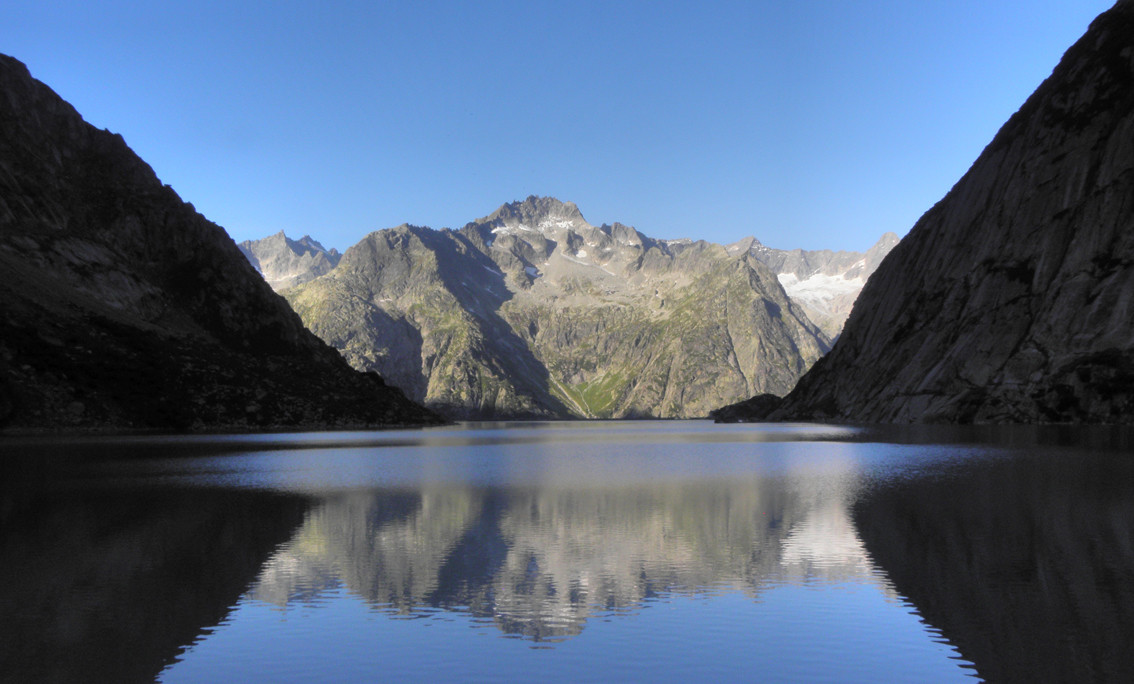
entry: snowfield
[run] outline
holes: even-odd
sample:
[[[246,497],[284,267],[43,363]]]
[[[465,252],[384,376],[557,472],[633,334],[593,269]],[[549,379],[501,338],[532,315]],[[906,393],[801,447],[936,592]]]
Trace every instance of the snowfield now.
[[[777,277],[789,297],[800,300],[811,305],[821,307],[831,300],[844,295],[856,293],[864,286],[865,282],[861,277],[849,279],[839,276],[815,274],[801,281],[794,273],[780,273]]]

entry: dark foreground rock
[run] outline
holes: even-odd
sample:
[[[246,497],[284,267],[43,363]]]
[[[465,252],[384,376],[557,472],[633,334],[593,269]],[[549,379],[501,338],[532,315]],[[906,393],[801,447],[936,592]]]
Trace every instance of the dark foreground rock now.
[[[1122,0],[1095,20],[1086,35],[1068,50],[1058,67],[1002,129],[946,197],[924,215],[869,279],[834,349],[803,377],[771,418],[866,422],[1064,422],[1131,423],[1134,417],[1134,0]]]
[[[782,404],[782,397],[772,394],[760,394],[743,401],[711,411],[709,415],[717,423],[757,422],[766,420],[768,416]]]
[[[336,352],[306,330],[284,300],[270,290],[221,228],[208,221],[158,180],[151,168],[131,151],[120,136],[91,127],[58,95],[31,77],[23,63],[0,54],[0,427],[11,429],[259,429],[277,427],[315,428],[435,423],[441,419],[406,398],[376,375],[354,372]]]

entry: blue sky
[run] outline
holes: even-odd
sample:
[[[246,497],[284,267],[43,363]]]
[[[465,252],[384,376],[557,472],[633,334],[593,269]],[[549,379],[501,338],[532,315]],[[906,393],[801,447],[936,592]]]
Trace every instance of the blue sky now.
[[[769,246],[865,250],[886,230],[902,235],[944,194],[1111,0],[797,0],[733,2],[496,2],[485,0],[458,2],[70,2],[7,0],[0,4],[0,52],[16,57],[96,126],[117,132],[184,198],[238,241],[284,230],[294,238],[309,233],[329,247],[346,248],[371,231],[404,223],[452,228],[491,213],[498,205],[536,193],[576,202],[590,223],[622,221],[651,236],[729,242],[751,234]]]

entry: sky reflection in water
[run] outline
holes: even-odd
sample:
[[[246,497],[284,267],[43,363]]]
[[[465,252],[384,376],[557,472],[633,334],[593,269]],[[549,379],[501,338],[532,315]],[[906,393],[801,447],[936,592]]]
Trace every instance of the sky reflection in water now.
[[[169,682],[251,678],[281,681],[442,677],[447,679],[672,680],[715,676],[761,680],[944,681],[972,677],[972,667],[895,587],[875,557],[894,558],[901,545],[886,536],[918,522],[923,491],[910,500],[899,494],[918,485],[949,492],[970,473],[1027,458],[1044,439],[989,440],[987,434],[946,440],[914,431],[883,440],[864,430],[812,426],[716,426],[697,422],[472,425],[430,431],[84,441],[59,458],[67,507],[46,517],[56,526],[132,504],[120,543],[106,545],[106,535],[71,531],[63,539],[94,566],[129,583],[121,592],[83,589],[89,579],[54,570],[48,588],[35,588],[35,575],[16,576],[33,589],[5,598],[29,633],[60,631],[45,605],[58,616],[95,606],[115,624],[68,617],[81,643],[84,629],[116,630],[129,642],[132,624],[161,623],[151,615],[197,601],[179,612],[185,624],[137,655],[143,671]],[[4,551],[32,557],[44,530],[16,535]],[[145,557],[129,569],[119,567],[123,545]],[[58,499],[29,497],[15,509],[54,506]],[[29,663],[29,674],[59,674],[51,665]],[[907,573],[902,581],[919,593],[925,579]],[[174,560],[187,554],[203,560],[190,570]],[[195,589],[202,573],[225,579]],[[869,520],[867,546],[855,516]],[[15,646],[0,654],[20,666]],[[137,520],[151,516],[164,522],[142,527]],[[84,657],[81,647],[63,659]]]

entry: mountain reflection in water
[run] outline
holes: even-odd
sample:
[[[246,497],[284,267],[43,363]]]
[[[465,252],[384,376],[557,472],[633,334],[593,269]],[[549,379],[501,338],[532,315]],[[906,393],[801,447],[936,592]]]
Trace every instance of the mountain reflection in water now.
[[[810,479],[738,479],[653,486],[480,488],[429,485],[416,492],[347,494],[329,498],[309,512],[298,533],[267,562],[250,596],[282,606],[314,600],[325,589],[343,586],[376,607],[403,615],[428,607],[466,610],[474,616],[492,619],[504,631],[543,641],[580,634],[588,617],[597,612],[632,610],[659,593],[692,593],[735,588],[756,597],[765,585],[871,578],[872,568],[847,516],[846,506],[854,481],[851,468],[827,472],[821,485]]]
[[[212,681],[237,678],[541,678],[549,680],[717,677],[773,679],[956,681],[976,675],[991,681],[1134,680],[1134,461],[1129,430],[913,428],[887,431],[805,426],[715,426],[697,422],[463,426],[422,432],[6,441],[0,465],[0,604],[5,620],[0,669],[11,681]]]

